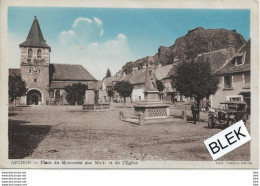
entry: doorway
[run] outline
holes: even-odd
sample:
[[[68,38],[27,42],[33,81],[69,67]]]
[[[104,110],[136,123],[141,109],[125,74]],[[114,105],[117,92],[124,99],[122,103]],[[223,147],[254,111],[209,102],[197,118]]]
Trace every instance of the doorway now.
[[[30,90],[27,94],[27,105],[40,105],[38,104],[42,103],[42,96],[40,92],[41,91],[35,90]]]

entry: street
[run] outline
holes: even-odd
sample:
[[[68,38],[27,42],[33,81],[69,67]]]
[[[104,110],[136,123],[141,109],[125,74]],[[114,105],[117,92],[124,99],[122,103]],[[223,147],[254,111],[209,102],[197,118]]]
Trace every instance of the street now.
[[[149,124],[140,126],[119,120],[119,111],[124,111],[126,117],[134,116],[134,110],[131,104],[127,104],[124,109],[123,103],[111,103],[111,111],[99,112],[86,112],[82,110],[82,106],[46,106],[12,107],[9,108],[9,159],[20,159],[24,158],[33,159],[73,159],[96,160],[164,160],[187,161],[213,161],[203,142],[206,139],[221,131],[222,127],[211,129],[207,129],[207,113],[201,112],[201,121],[194,125],[191,120],[191,116],[190,105],[170,105],[171,113],[177,120],[171,123]],[[220,158],[220,161],[250,161],[250,143],[248,143]],[[188,122],[185,122],[180,118],[182,110],[187,110]],[[247,129],[250,134],[250,122],[247,123]]]

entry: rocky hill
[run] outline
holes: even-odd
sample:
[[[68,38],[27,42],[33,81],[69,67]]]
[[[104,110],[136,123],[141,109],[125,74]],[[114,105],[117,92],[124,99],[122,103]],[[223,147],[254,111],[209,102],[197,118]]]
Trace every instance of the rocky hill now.
[[[210,47],[212,51],[227,48],[230,44],[234,46],[237,51],[245,42],[246,42],[242,35],[238,33],[234,30],[218,29],[205,29],[200,27],[189,31],[185,36],[178,38],[172,46],[168,47],[160,46],[157,53],[153,56],[156,64],[161,63],[164,65],[170,64],[177,60],[181,61],[191,59],[197,57],[198,54],[208,52],[209,52]],[[147,61],[149,57],[145,57],[133,62],[129,62],[125,64],[122,68],[125,73],[128,74],[132,72],[132,67],[137,67],[141,68]]]

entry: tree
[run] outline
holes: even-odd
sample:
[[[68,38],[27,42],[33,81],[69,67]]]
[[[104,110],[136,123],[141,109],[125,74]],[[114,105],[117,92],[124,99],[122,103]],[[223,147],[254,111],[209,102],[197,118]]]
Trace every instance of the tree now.
[[[130,97],[132,93],[133,88],[132,84],[128,81],[119,81],[121,82],[117,82],[114,87],[114,90],[118,92],[120,96],[124,98],[124,105],[126,101],[126,97]]]
[[[114,95],[114,90],[109,88],[107,91],[108,97],[110,98],[110,102],[113,97]]]
[[[165,87],[162,81],[161,80],[157,80],[156,82],[157,88],[160,94],[159,93],[160,97],[161,99],[162,97],[162,93],[165,88]]]
[[[192,60],[194,61],[189,61],[183,62],[178,65],[176,69],[176,73],[172,78],[172,87],[175,87],[178,92],[186,97],[192,97],[196,100],[198,109],[200,108],[200,102],[203,98],[208,97],[215,94],[218,88],[219,80],[219,78],[213,74],[212,75],[210,63],[207,60],[206,62],[200,61],[196,61]],[[198,114],[198,119],[199,117],[199,112]]]
[[[75,84],[66,86],[65,89],[66,93],[67,93],[66,97],[65,97],[69,104],[72,105],[79,105],[77,104],[81,105],[84,104],[84,99],[86,90],[88,89],[88,85],[83,84],[79,83],[77,83]]]
[[[26,95],[27,90],[26,86],[26,82],[20,77],[22,76],[13,75],[9,75],[8,90],[8,94],[11,101],[12,102],[14,101],[16,107],[16,102],[15,100],[19,97]]]
[[[106,78],[111,77],[111,73],[109,68],[108,67],[106,74]]]

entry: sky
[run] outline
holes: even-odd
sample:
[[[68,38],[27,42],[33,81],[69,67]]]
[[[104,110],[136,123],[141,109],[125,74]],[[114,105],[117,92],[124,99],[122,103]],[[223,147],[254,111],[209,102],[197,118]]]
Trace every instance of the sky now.
[[[187,34],[189,30],[201,27],[208,29],[223,28],[230,30],[235,30],[243,36],[246,41],[250,38],[250,11],[245,9],[225,9],[220,10],[212,9],[139,9],[113,8],[83,8],[51,7],[8,7],[8,26],[9,68],[19,68],[20,64],[20,53],[19,44],[25,41],[35,16],[37,16],[46,43],[52,48],[50,59],[50,63],[75,64],[81,64],[97,79],[103,79],[109,67],[113,75],[119,71],[126,62],[133,61],[148,56],[153,56],[158,50],[159,46],[172,46],[177,38],[181,37]]]

